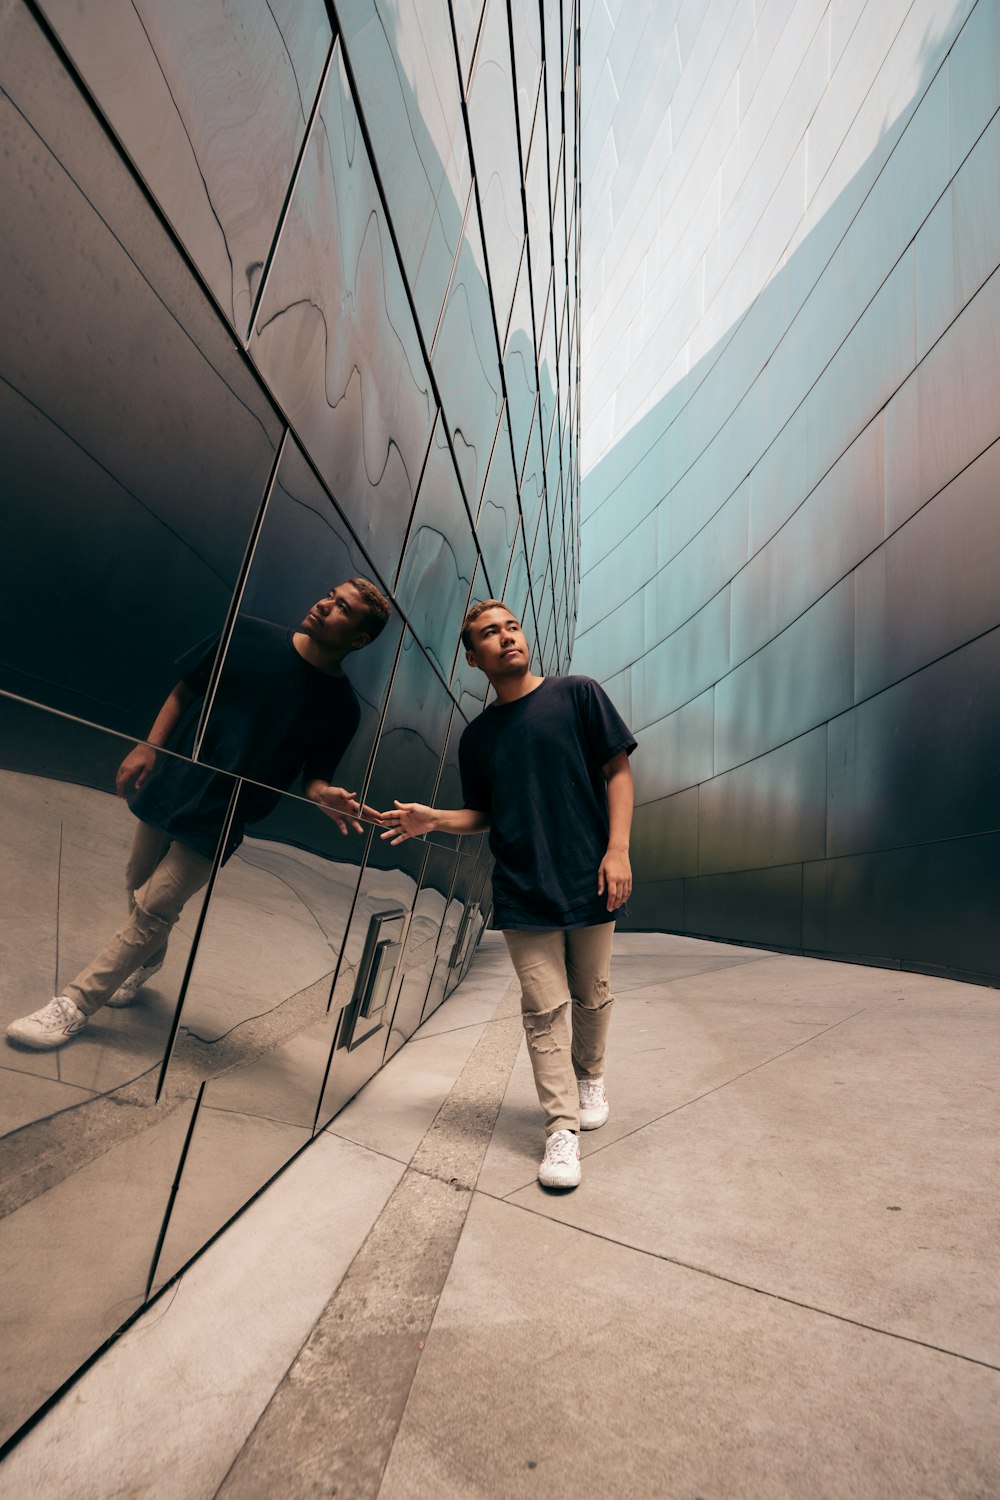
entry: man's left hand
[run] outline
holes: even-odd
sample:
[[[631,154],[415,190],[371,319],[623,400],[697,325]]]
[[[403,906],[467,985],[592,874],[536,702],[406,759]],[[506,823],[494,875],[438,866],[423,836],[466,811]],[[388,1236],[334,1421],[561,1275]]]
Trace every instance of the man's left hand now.
[[[632,891],[632,875],[628,853],[622,850],[608,849],[599,867],[598,884],[598,895],[607,894],[607,908],[609,912],[617,909],[627,901]]]

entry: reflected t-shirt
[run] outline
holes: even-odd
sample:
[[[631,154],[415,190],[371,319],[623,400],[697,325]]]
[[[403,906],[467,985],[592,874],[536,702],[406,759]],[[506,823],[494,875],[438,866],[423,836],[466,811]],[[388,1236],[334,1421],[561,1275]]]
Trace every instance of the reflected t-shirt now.
[[[511,702],[490,704],[464,731],[458,748],[465,806],[488,815],[491,821],[489,840],[493,858],[494,924],[501,929],[552,929],[594,925],[615,919],[597,888],[599,866],[607,850],[609,831],[607,784],[601,768],[618,753],[634,751],[636,740],[601,687],[587,676],[546,677],[533,692]]]
[[[155,773],[129,803],[134,815],[209,858],[213,857],[228,807],[235,774],[250,779],[241,790],[225,853],[227,858],[241,841],[245,824],[260,820],[279,803],[279,790],[287,790],[301,770],[307,779],[331,777],[360,722],[360,708],[347,676],[332,677],[305,661],[294,648],[292,629],[250,616],[239,617],[234,628],[201,745],[200,762],[160,755]],[[179,677],[197,695],[170,737],[166,748],[190,757],[219,637],[212,637],[176,660]]]

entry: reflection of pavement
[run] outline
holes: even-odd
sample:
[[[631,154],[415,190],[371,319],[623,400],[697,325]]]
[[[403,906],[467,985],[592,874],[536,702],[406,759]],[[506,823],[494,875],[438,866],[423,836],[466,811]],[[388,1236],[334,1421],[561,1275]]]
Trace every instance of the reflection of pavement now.
[[[101,943],[121,925],[128,906],[123,877],[134,825],[126,806],[113,796],[87,788],[7,771],[0,773],[0,867],[5,896],[0,926],[0,1021],[2,1025],[43,1005],[90,960]],[[77,1041],[54,1053],[33,1052],[3,1044],[0,1060],[3,1083],[1,1126],[6,1132],[135,1079],[160,1061],[172,1009],[168,997],[177,997],[195,918],[187,911],[181,918],[164,967],[141,1004],[122,1012],[104,1011]]]
[[[352,912],[346,967],[360,954],[372,910],[413,905],[414,879],[399,870],[369,869],[357,893],[359,867],[250,835],[220,872],[200,937],[162,1095],[155,1089],[202,903],[194,897],[172,936],[165,967],[128,1010],[101,1010],[77,1039],[54,1053],[37,1053],[5,1046],[0,1061],[5,1139],[0,1145],[0,1269],[12,1306],[0,1356],[1,1440],[141,1304],[150,1276],[158,1287],[311,1138],[339,1018],[338,1004],[327,1010],[333,978]],[[124,871],[135,823],[124,804],[107,793],[18,774],[0,773],[0,833],[8,892],[0,933],[3,946],[3,1022],[37,1007],[79,970],[124,917]],[[410,937],[416,1025],[433,964],[445,897],[430,889],[422,895]],[[59,1300],[38,1264],[51,1255],[73,1263],[67,1301]],[[364,844],[344,839],[344,855],[359,860]]]
[[[3,1024],[42,1005],[77,973],[121,923],[126,910],[124,872],[135,822],[120,799],[92,789],[4,771],[0,776],[0,843],[5,899],[0,925],[0,1020]],[[214,1040],[315,987],[325,1005],[357,880],[357,865],[339,865],[309,852],[250,837],[218,875],[180,1025],[204,1040]],[[78,1039],[57,1052],[37,1053],[5,1044],[0,1059],[3,1081],[0,1129],[10,1131],[131,1083],[161,1063],[201,904],[198,896],[189,903],[171,937],[166,964],[133,1006],[123,1011],[101,1010]]]
[[[416,1500],[544,1494],[554,1500],[587,1494],[797,1500],[804,1496],[973,1497],[1000,1493],[995,1421],[1000,1334],[990,1182],[997,1128],[995,999],[990,991],[954,982],[652,934],[617,938],[608,1125],[583,1137],[583,1185],[573,1194],[546,1194],[534,1180],[541,1127],[502,940],[488,934],[466,981],[365,1090],[48,1414],[0,1469],[0,1492],[93,1500],[133,1491],[170,1496],[300,1495],[322,1491]]]

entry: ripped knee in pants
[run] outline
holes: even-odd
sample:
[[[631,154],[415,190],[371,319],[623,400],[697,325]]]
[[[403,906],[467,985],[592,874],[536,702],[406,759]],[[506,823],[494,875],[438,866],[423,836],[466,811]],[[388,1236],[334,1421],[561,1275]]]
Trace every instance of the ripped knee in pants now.
[[[544,1012],[524,1012],[522,1018],[529,1048],[537,1053],[546,1053],[560,1050],[560,1043],[553,1031],[555,1019],[565,1012],[566,1002],[552,1010]]]
[[[165,918],[148,911],[136,902],[132,908],[129,920],[122,928],[117,935],[119,939],[130,946],[143,947],[156,939],[165,942],[176,919]]]
[[[608,978],[599,978],[594,983],[594,989],[585,1000],[574,996],[573,1004],[579,1008],[591,1010],[600,1010],[612,1004],[614,998],[610,993],[610,982]]]

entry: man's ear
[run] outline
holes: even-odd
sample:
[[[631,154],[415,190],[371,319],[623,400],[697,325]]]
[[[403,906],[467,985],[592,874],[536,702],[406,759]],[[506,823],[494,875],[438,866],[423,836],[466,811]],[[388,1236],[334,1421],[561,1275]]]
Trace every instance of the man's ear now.
[[[372,638],[370,634],[366,632],[359,632],[354,636],[351,646],[351,650],[358,650],[370,643]]]
[[[470,666],[476,666],[477,664],[474,652],[470,649],[467,649],[465,654],[467,662]]]

